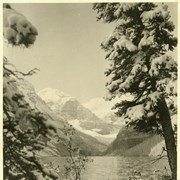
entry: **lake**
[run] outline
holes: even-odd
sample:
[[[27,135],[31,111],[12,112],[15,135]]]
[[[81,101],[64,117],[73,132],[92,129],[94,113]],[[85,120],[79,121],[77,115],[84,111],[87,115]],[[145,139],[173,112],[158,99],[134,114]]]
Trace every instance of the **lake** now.
[[[158,161],[154,163],[154,159],[150,157],[110,157],[105,156],[101,157],[91,157],[93,160],[93,162],[89,162],[86,166],[86,168],[83,172],[81,176],[81,180],[129,180],[129,177],[134,177],[134,180],[136,176],[136,178],[144,180],[159,180],[160,174],[165,174],[169,173],[169,167],[167,161],[168,160],[164,160]],[[65,158],[50,157],[50,158],[47,157],[42,159],[45,162],[49,162],[50,159],[54,166],[60,165],[61,167],[65,162]]]

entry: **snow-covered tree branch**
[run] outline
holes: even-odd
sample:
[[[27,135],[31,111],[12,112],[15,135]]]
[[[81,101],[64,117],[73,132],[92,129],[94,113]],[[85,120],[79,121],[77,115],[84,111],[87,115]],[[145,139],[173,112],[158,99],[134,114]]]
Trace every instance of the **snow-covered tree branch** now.
[[[131,126],[140,131],[147,132],[152,131],[163,135],[166,143],[168,158],[172,173],[173,179],[176,179],[176,149],[173,129],[171,121],[171,116],[176,112],[176,108],[173,104],[172,99],[176,102],[177,88],[177,61],[167,53],[173,51],[177,44],[177,39],[173,34],[175,26],[170,19],[170,12],[166,4],[144,3],[94,3],[93,8],[97,13],[97,20],[102,20],[106,23],[116,22],[116,26],[111,34],[101,45],[106,52],[106,58],[110,63],[108,70],[104,74],[110,77],[110,81],[107,84],[107,88],[109,92],[109,100],[118,97],[118,98],[125,94],[129,94],[131,98],[116,104],[115,107],[119,116],[125,115],[127,126]]]

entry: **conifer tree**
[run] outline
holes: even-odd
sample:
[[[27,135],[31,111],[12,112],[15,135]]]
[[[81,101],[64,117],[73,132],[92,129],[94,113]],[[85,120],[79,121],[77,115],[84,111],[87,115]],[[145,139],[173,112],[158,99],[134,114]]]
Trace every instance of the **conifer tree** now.
[[[94,3],[93,8],[97,13],[97,20],[101,20],[106,23],[115,23],[116,25],[112,33],[101,45],[106,52],[106,58],[109,62],[110,65],[108,69],[105,73],[106,76],[110,77],[110,81],[107,84],[107,88],[110,94],[108,98],[110,100],[117,97],[120,97],[125,94],[131,97],[118,103],[115,106],[118,116],[124,115],[127,126],[133,126],[136,130],[144,132],[155,132],[164,136],[169,164],[172,174],[172,178],[175,180],[177,172],[177,158],[176,145],[173,128],[171,120],[171,116],[176,112],[176,103],[175,101],[177,93],[177,61],[172,58],[169,54],[169,51],[173,51],[177,44],[177,38],[173,36],[173,31],[175,27],[172,21],[170,21],[170,13],[167,5],[163,4],[145,3]]]
[[[23,179],[30,180],[35,180],[40,178],[57,179],[57,176],[51,172],[47,169],[45,169],[40,161],[36,156],[36,152],[44,149],[45,145],[45,140],[48,139],[48,133],[54,131],[55,131],[55,127],[52,127],[47,120],[47,117],[29,104],[27,102],[22,93],[18,87],[18,81],[23,81],[23,75],[31,75],[35,73],[35,69],[27,73],[28,74],[20,72],[4,57],[3,62],[3,152],[4,180],[19,180]],[[13,46],[17,46],[28,47],[34,43],[37,35],[37,30],[24,16],[13,9],[11,7],[9,4],[3,4],[3,33],[5,41]]]

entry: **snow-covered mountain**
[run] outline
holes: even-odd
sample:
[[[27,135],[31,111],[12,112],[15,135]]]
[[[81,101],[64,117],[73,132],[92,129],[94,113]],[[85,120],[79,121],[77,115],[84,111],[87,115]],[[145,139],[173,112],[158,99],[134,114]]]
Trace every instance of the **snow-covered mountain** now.
[[[66,102],[74,99],[74,98],[70,96],[70,95],[56,89],[48,88],[46,88],[44,89],[40,91],[39,91],[38,95],[50,106],[53,111],[56,111],[58,108],[62,108]]]
[[[93,112],[93,113],[104,121],[112,124],[120,126],[124,126],[124,123],[123,118],[118,118],[115,114],[115,110],[111,108],[117,103],[117,100],[111,101],[107,101],[103,98],[102,97],[98,97],[93,99],[92,99],[89,101],[83,104],[83,106],[84,106]]]
[[[105,101],[105,99],[100,97],[96,97],[98,98],[94,98],[87,102],[83,104],[85,107],[89,109],[94,113],[100,118],[103,118],[109,114],[111,114],[113,112],[112,108],[114,104],[112,103],[114,102],[109,101]]]
[[[62,117],[58,117],[49,107],[45,102],[45,101],[40,98],[35,91],[34,87],[28,82],[22,79],[18,79],[14,77],[11,84],[9,91],[20,94],[24,97],[23,99],[27,102],[32,109],[35,109],[40,112],[43,113],[46,118],[46,124],[51,126],[56,127],[57,131],[56,134],[63,139],[67,139],[63,132],[64,126],[68,126],[68,124],[66,120]],[[103,151],[105,150],[106,146],[102,143],[101,143],[94,138],[88,135],[78,131],[76,131],[76,133],[73,137],[73,141],[76,147],[80,147],[81,151],[88,155],[98,155]],[[50,134],[50,139],[47,143],[47,147],[44,150],[44,151],[39,154],[41,155],[67,155],[68,153],[66,149],[63,145],[63,143],[57,141],[53,134]],[[25,129],[26,129],[28,125],[26,119],[25,121],[21,120],[21,127]],[[6,81],[6,79],[3,80]]]
[[[82,105],[78,100],[63,92],[56,89],[46,88],[45,88],[38,93],[41,98],[46,102],[48,106],[52,109],[55,114],[61,118],[65,119],[71,124],[78,130],[82,132],[92,136],[103,142],[108,144],[114,140],[121,126],[121,123],[120,125],[113,122],[117,122],[115,116],[113,121],[113,117],[112,116],[111,120],[107,120],[110,116],[106,119],[105,118],[106,115],[107,116],[106,108],[103,107],[105,102],[105,101],[98,104],[103,108],[106,114],[105,115],[105,116],[99,116],[99,117],[89,109]],[[112,115],[111,111],[109,110],[110,115]],[[103,115],[103,111],[101,111],[102,113]],[[95,101],[94,104],[95,106]]]
[[[125,128],[123,119],[117,118],[111,108],[114,104],[114,102],[110,102],[106,101],[102,98],[95,98],[84,104],[83,105],[74,98],[67,94],[56,89],[47,88],[42,90],[38,93],[42,99],[46,102],[53,112],[61,119],[65,120],[72,125],[76,129],[83,133],[91,136],[109,145],[106,151],[106,155],[135,155],[135,156],[143,154],[143,155],[147,155],[151,154],[152,148],[158,144],[162,139],[158,136],[147,134],[137,132],[131,128]]]

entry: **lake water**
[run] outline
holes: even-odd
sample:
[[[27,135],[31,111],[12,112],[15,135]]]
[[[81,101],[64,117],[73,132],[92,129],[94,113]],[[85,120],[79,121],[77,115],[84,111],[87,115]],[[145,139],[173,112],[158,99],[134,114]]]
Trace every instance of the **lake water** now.
[[[169,173],[169,169],[168,164],[166,160],[162,160],[154,163],[153,159],[149,157],[109,157],[106,156],[102,157],[91,157],[93,160],[93,162],[89,162],[86,166],[86,168],[83,172],[81,176],[81,180],[127,180],[131,179],[129,177],[137,178],[143,180],[159,180],[162,173],[166,175],[167,174]],[[51,160],[55,166],[59,165],[61,166],[65,163],[65,159],[63,158],[59,158],[55,157],[47,158],[43,159],[47,162],[51,159]]]

